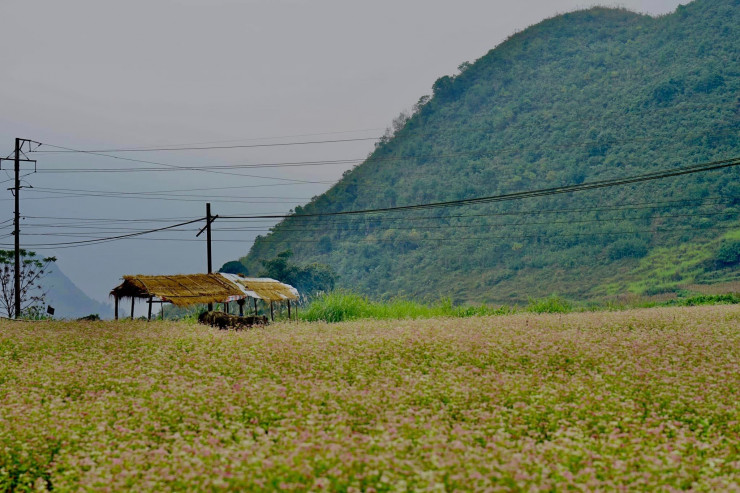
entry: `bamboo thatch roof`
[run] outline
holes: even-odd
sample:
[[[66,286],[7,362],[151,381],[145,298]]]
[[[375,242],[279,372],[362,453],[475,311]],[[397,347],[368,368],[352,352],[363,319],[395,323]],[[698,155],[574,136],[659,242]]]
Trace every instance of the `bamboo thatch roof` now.
[[[270,278],[247,278],[231,274],[213,273],[211,274],[164,275],[145,275],[123,276],[124,282],[110,292],[111,296],[117,298],[138,298],[147,299],[151,297],[155,297],[178,306],[184,306],[201,303],[220,303],[242,299],[249,297],[274,302],[299,299],[299,292],[291,286]]]
[[[218,273],[211,274],[163,275],[148,276],[144,275],[124,276],[124,282],[111,291],[111,296],[119,298],[143,298],[156,297],[178,306],[185,306],[200,303],[213,303],[224,302],[244,298],[244,293],[234,283],[230,282]]]
[[[288,300],[295,300],[299,298],[299,293],[295,288],[289,285],[270,278],[254,278],[244,277],[233,274],[222,274],[223,276],[241,287],[243,292],[248,296],[254,298],[277,302]]]

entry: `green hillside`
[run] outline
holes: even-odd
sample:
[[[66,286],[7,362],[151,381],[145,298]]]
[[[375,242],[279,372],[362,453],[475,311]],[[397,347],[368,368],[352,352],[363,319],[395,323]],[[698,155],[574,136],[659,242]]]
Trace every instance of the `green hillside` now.
[[[595,8],[554,17],[514,35],[474,63],[462,63],[459,74],[436,80],[432,97],[422,97],[409,117],[401,116],[365,162],[345,174],[339,183],[258,239],[242,262],[251,274],[259,273],[260,262],[290,248],[297,264],[322,263],[336,271],[338,285],[379,298],[399,296],[427,299],[449,296],[455,301],[519,302],[552,293],[585,299],[635,294],[656,294],[740,280],[740,170],[733,168],[598,190],[487,204],[348,216],[308,216],[317,214],[464,199],[603,180],[740,156],[740,0],[697,0],[664,17],[654,18],[620,9]]]

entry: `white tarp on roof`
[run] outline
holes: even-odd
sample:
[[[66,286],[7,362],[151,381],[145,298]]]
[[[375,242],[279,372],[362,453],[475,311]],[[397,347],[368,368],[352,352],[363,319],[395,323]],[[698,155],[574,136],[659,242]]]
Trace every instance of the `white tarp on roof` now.
[[[226,279],[237,286],[248,297],[270,301],[290,300],[299,298],[299,292],[294,287],[270,278],[257,278],[243,277],[237,274],[219,273]],[[240,299],[242,297],[234,297],[228,301]]]

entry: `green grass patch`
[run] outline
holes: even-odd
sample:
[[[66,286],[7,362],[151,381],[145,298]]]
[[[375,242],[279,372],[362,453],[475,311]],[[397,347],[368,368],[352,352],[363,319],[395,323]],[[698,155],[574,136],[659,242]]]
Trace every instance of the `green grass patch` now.
[[[740,304],[740,293],[726,293],[728,294],[710,295],[700,295],[670,300],[663,302],[651,304],[647,303],[643,305],[644,307],[661,306],[691,306],[710,305],[733,304]]]
[[[450,299],[443,299],[430,305],[404,299],[398,299],[385,302],[373,301],[364,296],[349,292],[338,291],[327,294],[316,299],[309,305],[307,309],[299,313],[299,318],[306,321],[318,321],[335,322],[362,319],[417,319],[439,317],[462,317],[509,314],[514,312],[515,308],[506,306],[494,307],[485,305],[471,306],[455,306]]]
[[[556,295],[552,295],[546,298],[534,299],[530,299],[526,311],[537,313],[567,313],[573,310],[573,305],[566,300]]]
[[[736,270],[721,269],[717,264],[723,246],[740,238],[740,231],[732,230],[717,238],[701,243],[696,242],[676,245],[671,247],[657,248],[651,253],[640,261],[640,265],[631,273],[637,280],[628,284],[629,292],[644,295],[679,292],[682,286],[693,283],[706,281],[707,274],[713,273],[712,282],[726,282],[736,280]]]
[[[642,297],[636,297],[630,301],[618,302],[613,300],[604,302],[592,302],[585,304],[577,304],[554,294],[543,298],[530,298],[528,305],[520,306],[459,305],[455,306],[448,297],[435,303],[425,304],[404,299],[398,299],[385,302],[372,300],[362,295],[344,291],[337,291],[317,298],[305,309],[299,313],[298,318],[305,321],[314,321],[337,322],[353,320],[370,319],[382,320],[387,319],[424,319],[440,317],[454,317],[461,318],[477,316],[507,315],[519,312],[538,313],[566,313],[588,311],[614,311],[638,308],[732,304],[740,304],[740,293],[733,293],[710,295],[698,295],[680,290],[676,299],[662,301],[648,300]]]

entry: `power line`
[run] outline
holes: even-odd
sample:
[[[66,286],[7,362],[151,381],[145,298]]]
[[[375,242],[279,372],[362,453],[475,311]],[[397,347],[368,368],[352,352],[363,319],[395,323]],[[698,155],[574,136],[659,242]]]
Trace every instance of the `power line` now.
[[[109,168],[57,168],[46,170],[41,170],[40,172],[125,172],[152,171],[175,171],[179,170],[194,171],[236,169],[246,169],[288,167],[318,166],[340,164],[350,164],[362,162],[368,158],[349,158],[347,159],[308,161],[293,161],[283,162],[261,163],[230,164],[206,166],[181,166],[173,168],[146,168],[142,167],[134,168],[113,169]],[[124,158],[135,162],[160,164],[156,162]],[[380,159],[387,160],[407,159],[403,158],[388,157]],[[105,156],[118,159],[125,159],[119,156]],[[449,156],[458,155],[456,154],[450,154]]]
[[[57,148],[80,153],[104,157],[131,162],[154,165],[175,170],[192,171],[200,171],[235,176],[264,179],[270,179],[280,181],[299,183],[325,183],[321,182],[274,177],[267,177],[255,175],[250,175],[238,173],[233,173],[200,167],[200,168],[175,165],[167,163],[129,158],[93,151],[85,151],[49,144],[43,144],[45,145]],[[128,168],[132,171],[138,168]]]
[[[465,224],[394,226],[382,226],[372,231],[453,229],[519,227],[559,224],[615,223],[633,221],[643,221],[659,219],[667,219],[691,217],[702,217],[722,215],[727,215],[727,210],[719,212],[704,212],[681,214],[660,214],[643,217],[627,217],[597,218],[570,220],[554,220],[542,222],[531,221],[510,223],[483,223]],[[44,236],[52,237],[57,236],[74,237],[99,236],[98,234],[78,231],[73,231],[79,229],[94,229],[98,232],[112,232],[117,233],[127,231],[147,231],[142,229],[117,227],[106,228],[97,226],[88,225],[84,226],[69,227],[67,232],[39,233],[26,233],[25,236]],[[257,226],[253,227],[231,228],[216,228],[222,232],[260,232],[267,231],[272,228],[265,226]],[[284,228],[280,231],[310,232],[315,231],[327,231],[327,227],[315,228]],[[68,228],[64,225],[29,225],[25,228],[33,227],[44,228]],[[343,233],[362,231],[363,224],[357,224],[358,228],[354,229],[344,228],[337,230]],[[190,229],[171,228],[168,232],[190,232]]]
[[[456,236],[452,238],[446,237],[419,238],[419,241],[457,242],[464,241],[488,241],[498,239],[507,240],[529,238],[544,238],[550,240],[565,237],[588,237],[611,236],[632,235],[642,233],[654,234],[658,232],[696,231],[695,227],[678,228],[672,227],[664,230],[657,229],[587,233],[563,233],[554,238],[548,233],[516,235],[503,235],[472,237],[466,237]],[[48,243],[26,245],[38,249],[60,249],[92,245],[111,241],[126,240],[193,242],[202,242],[202,240],[192,239],[162,238],[139,238],[132,235],[125,235],[120,237],[104,238],[74,242]],[[345,240],[354,243],[392,243],[407,240],[406,238],[361,238],[357,239]],[[733,230],[738,226],[716,226],[701,229],[710,231]],[[241,239],[214,239],[213,242],[232,243],[246,243]],[[321,240],[307,240],[299,239],[290,241],[290,243],[319,243]],[[267,243],[285,243],[285,241],[266,238],[261,241]],[[203,217],[196,221],[204,221]]]
[[[278,143],[249,144],[239,145],[217,146],[174,147],[161,147],[118,149],[88,150],[81,150],[65,149],[57,151],[33,151],[43,153],[89,153],[93,154],[104,153],[135,152],[183,151],[198,150],[228,149],[247,148],[277,147],[288,146],[298,146],[320,144],[353,142],[374,140],[378,140],[378,137],[368,137],[366,138],[338,139],[328,140],[309,141]],[[51,147],[60,147],[51,145]]]
[[[627,177],[566,186],[520,192],[491,196],[441,202],[372,209],[311,214],[272,216],[274,215],[246,216],[221,216],[227,219],[282,219],[290,217],[326,217],[416,210],[507,201],[542,196],[589,190],[641,182],[706,171],[732,167],[740,164],[740,158],[734,158],[725,160],[716,161],[678,168],[673,170],[666,170]],[[109,237],[105,237],[71,242],[29,245],[35,247],[45,246],[62,247],[99,243],[129,238],[172,229],[197,222],[204,219],[196,219],[168,226]]]
[[[729,213],[723,211],[721,212],[706,212],[690,214],[665,214],[642,217],[602,218],[571,220],[535,222],[499,223],[450,224],[440,225],[417,225],[401,227],[402,226],[383,226],[376,228],[382,231],[391,230],[417,230],[440,229],[474,228],[491,227],[513,227],[537,225],[562,224],[578,224],[612,222],[641,221],[652,219],[664,219],[690,217],[700,217],[724,215]],[[255,226],[244,228],[217,228],[217,231],[268,231],[272,228],[264,226]],[[307,228],[304,227],[300,228],[281,228],[281,231],[301,232],[310,231],[326,231],[327,227]],[[343,228],[338,230],[342,232],[349,232],[360,231],[364,228],[362,224],[358,224],[358,229]]]
[[[641,217],[623,217],[570,220],[558,220],[541,222],[533,221],[509,223],[485,223],[463,224],[435,225],[389,226],[382,225],[372,231],[413,230],[456,229],[507,227],[523,227],[540,225],[565,224],[615,223],[632,221],[636,222],[659,219],[667,219],[691,217],[703,217],[723,215],[729,214],[726,212],[702,212],[691,214],[664,214]],[[142,231],[135,228],[102,228],[95,226],[79,226],[71,228],[65,233],[26,233],[25,236],[61,236],[84,237],[93,233],[74,231],[80,229],[94,229],[98,232],[107,232]],[[217,231],[226,232],[263,232],[268,231],[272,228],[265,226],[253,226],[238,228],[216,228]],[[280,231],[304,232],[327,231],[327,228],[305,228],[285,228]],[[356,232],[362,230],[362,225],[356,225],[360,227],[355,229],[344,228],[335,230],[342,232]],[[64,228],[65,226],[30,225],[31,227],[48,228]],[[192,230],[178,229],[172,229],[167,232],[187,232]]]
[[[245,142],[267,140],[272,140],[288,138],[311,137],[316,136],[345,134],[366,132],[373,131],[383,131],[384,128],[377,127],[362,129],[327,132],[310,133],[294,134],[277,136],[255,137],[220,140],[202,141],[182,143],[172,143],[160,146],[163,147],[177,147],[203,145],[228,143],[237,142]],[[146,149],[150,147],[155,147],[152,145],[138,147],[128,146],[126,148],[137,149]]]
[[[467,215],[436,216],[436,218],[475,217],[496,215],[497,216],[576,212],[581,211],[595,211],[628,209],[657,208],[662,206],[673,205],[677,203],[700,202],[710,200],[719,200],[723,198],[704,198],[706,199],[690,200],[684,199],[676,201],[668,201],[617,206],[602,208],[561,209],[494,213]],[[167,219],[123,219],[101,218],[77,218],[46,216],[30,216],[34,218],[44,218],[58,220],[72,220],[76,221],[83,220],[94,223],[99,222],[152,222],[163,221]],[[506,226],[506,224],[478,224],[473,226],[461,225],[451,225],[444,227],[411,227],[405,228],[397,227],[384,229],[442,229],[460,227],[485,227]],[[594,222],[611,222],[647,219],[645,218],[611,218],[605,219],[574,221],[550,221],[543,224],[575,222],[581,223]],[[157,228],[153,230],[142,230],[130,229],[138,235],[148,234],[154,231],[172,230],[173,231],[184,231],[175,225],[164,228]],[[402,220],[409,221],[434,219],[435,215],[431,217],[401,218],[372,218],[368,221],[388,220],[395,221]],[[725,214],[726,212],[685,214],[671,215],[654,216],[658,218],[696,216]],[[91,243],[113,241],[116,237],[90,239]],[[526,222],[509,224],[513,226],[524,226],[542,224],[538,223]],[[94,228],[99,230],[106,229],[94,224],[82,228]],[[67,225],[50,225],[58,228],[71,226]],[[223,231],[229,231],[234,228],[218,228]],[[42,236],[56,236],[52,232]],[[82,233],[77,233],[75,237],[81,237]],[[123,239],[132,235],[122,235]],[[194,221],[188,221],[183,224],[189,224]],[[27,225],[27,227],[36,227],[36,225]],[[298,231],[306,231],[305,227]],[[653,204],[646,207],[645,204]]]
[[[220,170],[292,167],[319,166],[339,164],[358,164],[364,162],[373,163],[399,161],[421,161],[431,159],[441,159],[465,156],[492,157],[508,151],[517,152],[527,149],[554,150],[575,147],[600,146],[652,141],[662,138],[669,138],[673,139],[678,135],[686,136],[691,135],[698,137],[707,135],[710,131],[699,133],[690,131],[683,134],[674,134],[649,137],[624,139],[583,141],[554,145],[516,146],[492,148],[487,150],[463,151],[441,154],[432,154],[413,156],[395,156],[356,158],[332,160],[285,162],[238,164],[233,164],[206,166],[177,166],[164,163],[105,155],[107,157],[142,163],[169,167],[166,171],[197,171],[214,172]],[[94,173],[162,172],[166,170],[159,167],[155,168],[138,167],[117,169],[103,168],[58,168],[39,171],[43,173],[68,173],[85,172]],[[712,130],[710,134],[736,133],[737,129],[727,129],[722,131]],[[73,152],[103,155],[95,151],[79,151],[73,150]],[[278,179],[273,177],[257,177],[267,179]],[[334,183],[332,182],[308,182],[312,183]],[[252,176],[237,174],[237,176]]]
[[[601,218],[579,220],[561,221],[531,222],[486,224],[430,226],[390,227],[381,230],[410,230],[417,229],[421,230],[440,229],[476,228],[488,228],[509,226],[520,227],[547,224],[579,224],[599,222],[608,222],[613,223],[639,220],[675,218],[680,217],[692,217],[727,214],[727,212],[702,212],[690,214],[661,214],[648,217],[626,218]],[[38,244],[28,245],[33,247],[48,246],[60,246],[101,243],[121,239],[138,239],[134,236],[147,234],[158,231],[177,232],[187,232],[180,226],[192,224],[201,220],[196,220],[160,228],[145,230],[129,228],[119,228],[113,232],[128,230],[136,232],[113,237],[98,238],[96,234],[94,239],[80,242],[67,242],[47,244]],[[72,237],[79,238],[90,237],[92,233],[75,232],[71,233],[28,233],[27,236],[61,237]],[[219,228],[220,231],[251,231],[244,228]],[[600,232],[591,234],[597,236],[607,234],[626,234],[630,232]],[[91,225],[82,227],[99,231],[107,228]],[[659,229],[635,230],[633,232],[645,232],[656,233]],[[159,238],[163,241],[191,241],[172,238]],[[529,237],[533,235],[507,235],[506,238],[521,237]],[[245,242],[240,238],[239,240],[217,240],[227,242]],[[302,240],[298,242],[316,242],[313,240]],[[309,229],[303,228],[295,231],[306,231]],[[672,230],[682,230],[684,229],[672,227]],[[58,227],[68,227],[64,225],[52,225]],[[692,230],[695,228],[687,228],[684,230]],[[310,230],[325,230],[325,228]],[[485,239],[483,238],[467,238],[471,239]],[[354,231],[345,229],[340,231]],[[576,236],[585,236],[580,233]],[[431,238],[436,241],[440,238]],[[154,240],[150,238],[140,238]]]
[[[380,137],[373,137],[353,139],[341,139],[299,142],[225,146],[205,146],[209,144],[214,144],[245,141],[270,140],[283,138],[354,133],[369,131],[384,130],[381,128],[369,128],[369,129],[279,136],[245,139],[236,139],[187,143],[181,144],[171,144],[167,146],[148,146],[93,150],[77,150],[63,148],[59,151],[40,151],[36,150],[32,152],[51,153],[64,153],[75,152],[79,153],[112,152],[146,152],[221,149],[259,147],[267,147],[331,143],[370,140],[378,140]],[[537,121],[538,124],[585,122],[591,122],[599,120],[608,120],[613,123],[613,113],[601,116],[593,116],[586,118],[564,118],[553,115],[550,120],[543,121],[540,117]],[[661,112],[693,111],[704,108],[723,108],[717,105],[697,104],[681,104],[681,105],[664,108],[653,108],[647,113],[651,116]],[[493,115],[486,113],[466,117],[466,121],[473,121],[486,118],[490,119]],[[632,116],[642,112],[632,111],[628,114],[618,113],[622,116]],[[432,132],[422,133],[416,132],[416,136],[431,134]],[[531,113],[524,113],[518,118],[529,116]],[[517,125],[509,126],[522,126],[523,121],[519,121]],[[53,147],[59,147],[48,144],[44,144]]]
[[[603,180],[572,185],[482,197],[421,204],[350,211],[346,211],[306,214],[278,215],[231,216],[225,215],[220,217],[236,219],[258,219],[262,218],[283,219],[294,217],[317,217],[367,214],[436,208],[487,203],[501,202],[529,198],[591,190],[636,183],[689,174],[732,167],[740,165],[740,158],[734,158],[684,167],[673,170],[667,170],[608,180]]]
[[[112,237],[105,237],[96,239],[70,242],[54,243],[56,244],[25,245],[30,247],[43,246],[66,246],[99,243],[123,239],[161,231],[163,231],[198,222],[203,221],[203,218],[199,218],[181,223],[163,227],[132,233],[114,236]]]
[[[47,191],[87,192],[94,193],[119,194],[128,195],[174,195],[178,192],[190,192],[235,189],[241,189],[241,186],[229,186],[225,187],[206,187],[183,189],[175,189],[148,191],[128,192],[116,190],[109,191],[101,190],[78,189],[60,188],[34,187],[34,190]],[[279,198],[309,200],[309,198],[303,197],[296,197],[256,196],[246,197],[240,196],[235,198],[275,199]],[[185,196],[192,196],[191,193]]]
[[[429,216],[377,216],[362,219],[363,223],[357,223],[355,218],[333,218],[313,217],[312,220],[321,220],[322,227],[328,224],[350,224],[365,225],[369,223],[402,221],[407,222],[491,217],[524,216],[533,215],[564,214],[576,212],[597,212],[631,210],[647,210],[709,202],[709,205],[716,205],[725,201],[731,201],[740,199],[740,197],[706,197],[698,199],[683,199],[660,201],[636,202],[600,207],[565,208],[491,212],[468,214],[452,214]],[[37,219],[59,221],[63,223],[45,224],[28,223],[23,227],[52,227],[57,228],[68,227],[100,228],[99,223],[149,223],[183,221],[189,219],[184,217],[156,218],[105,218],[42,216],[25,215],[24,219]],[[264,219],[247,219],[219,218],[219,223],[238,222],[264,222]],[[293,220],[303,216],[291,216]],[[71,224],[67,221],[76,221]]]
[[[26,224],[23,229],[41,230],[50,229],[54,230],[63,229],[65,231],[74,232],[78,230],[93,230],[97,232],[119,232],[121,233],[129,231],[137,232],[148,231],[148,229],[137,228],[124,225],[120,225],[102,226],[98,224],[71,225],[67,224],[55,225],[57,224]],[[52,232],[44,233],[27,233],[30,235],[47,235],[51,236],[62,233]],[[169,232],[177,232],[190,231],[192,228],[185,229],[173,228],[166,231]],[[85,231],[78,231],[80,235],[89,234]]]
[[[212,202],[231,203],[268,204],[302,204],[307,199],[299,198],[292,199],[258,200],[250,200],[250,197],[242,197],[236,196],[232,199],[227,196],[189,196],[189,198],[174,198],[175,196],[168,196],[132,195],[127,195],[111,193],[79,193],[47,191],[41,192],[52,196],[41,196],[31,197],[25,200],[44,200],[74,198],[96,198],[119,199],[151,200],[162,201],[189,202],[203,202],[203,200],[211,200]],[[10,200],[12,199],[0,199],[0,201]]]
[[[185,217],[165,218],[139,218],[135,219],[127,218],[90,218],[70,217],[48,216],[40,216],[24,215],[23,219],[41,219],[60,220],[89,221],[112,222],[161,222],[184,221],[189,219]]]
[[[490,212],[471,214],[449,214],[433,216],[378,216],[362,218],[363,224],[390,221],[408,221],[463,218],[497,216],[507,216],[553,214],[561,214],[573,212],[596,212],[622,210],[654,209],[672,206],[679,204],[687,204],[699,202],[720,202],[730,200],[738,200],[740,197],[708,197],[700,199],[686,199],[662,201],[625,203],[627,204],[599,207],[540,209],[535,210]],[[289,216],[291,220],[304,219],[315,221],[321,220],[321,224],[355,224],[358,219],[350,217],[335,217],[331,218],[319,217],[307,217],[299,215]],[[273,222],[273,219],[264,219],[220,217],[221,222]]]
[[[658,232],[695,231],[695,227],[679,228],[672,227],[664,230],[658,229],[623,231],[588,233],[568,233],[558,234],[556,238],[548,233],[521,235],[488,236],[482,237],[470,237],[456,236],[453,238],[446,237],[434,238],[423,237],[418,240],[422,241],[456,242],[463,241],[486,241],[494,239],[536,238],[555,239],[565,237],[592,237],[616,235],[633,235],[639,233],[645,233],[654,234]],[[387,239],[381,238],[363,238],[357,239],[356,238],[345,240],[345,242],[390,242],[407,241],[409,238],[391,238]],[[276,240],[268,238],[264,238],[260,241],[267,243],[319,243],[321,240],[291,240],[287,242],[283,240]],[[734,230],[738,226],[716,226],[712,227],[702,228],[702,230]],[[342,244],[342,239],[337,241]]]

